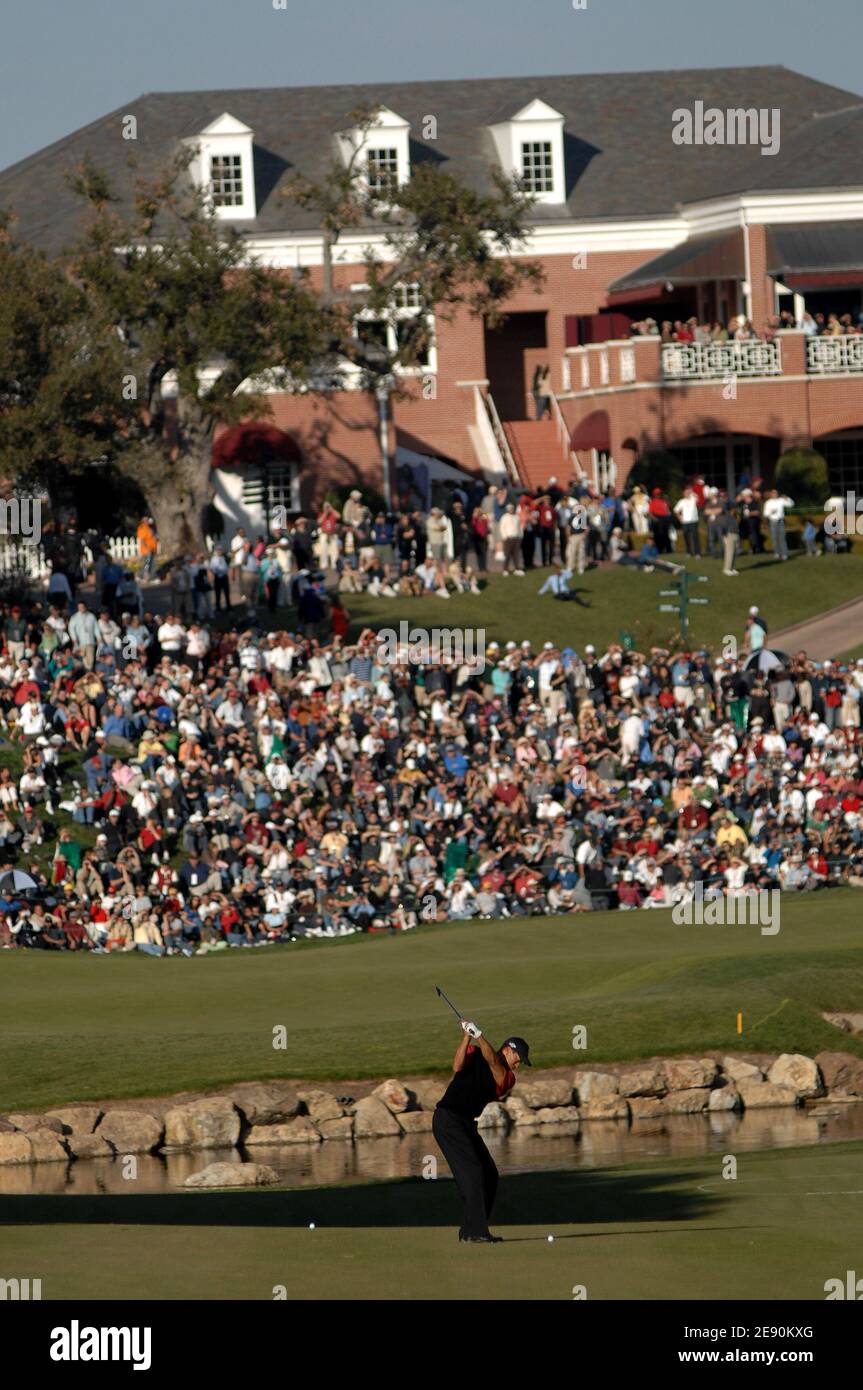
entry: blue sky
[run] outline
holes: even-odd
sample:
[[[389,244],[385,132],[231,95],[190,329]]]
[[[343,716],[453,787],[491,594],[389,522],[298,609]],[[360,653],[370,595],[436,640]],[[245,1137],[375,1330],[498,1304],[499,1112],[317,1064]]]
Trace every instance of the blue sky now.
[[[351,0],[285,0],[286,9],[275,10],[272,0],[31,0],[5,0],[0,51],[0,169],[147,91],[546,74],[780,64],[857,93],[863,92],[863,0],[587,0],[585,9],[575,9],[573,0]]]

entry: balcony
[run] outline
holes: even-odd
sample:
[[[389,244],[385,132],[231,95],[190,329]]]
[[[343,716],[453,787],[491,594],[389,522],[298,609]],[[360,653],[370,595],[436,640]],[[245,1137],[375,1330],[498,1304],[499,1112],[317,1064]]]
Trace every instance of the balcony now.
[[[763,378],[782,374],[781,348],[778,341],[745,340],[703,343],[680,343],[662,344],[661,367],[662,379],[670,381],[700,381],[733,377]]]
[[[828,336],[809,338],[806,345],[806,371],[818,375],[849,375],[863,373],[863,335],[859,336]]]
[[[798,331],[779,332],[772,341],[754,340],[701,343],[663,343],[657,336],[615,340],[566,349],[563,368],[564,396],[595,395],[648,386],[675,388],[714,383],[742,383],[816,382],[839,377],[863,377],[863,336],[807,337]]]

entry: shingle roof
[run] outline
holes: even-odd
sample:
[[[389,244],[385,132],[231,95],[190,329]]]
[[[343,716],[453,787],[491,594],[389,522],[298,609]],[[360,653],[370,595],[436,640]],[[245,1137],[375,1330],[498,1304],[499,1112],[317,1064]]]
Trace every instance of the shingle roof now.
[[[746,189],[863,184],[863,98],[777,66],[661,72],[166,93],[146,94],[0,173],[0,205],[16,209],[21,234],[54,253],[73,237],[81,205],[65,184],[64,173],[87,153],[107,174],[121,197],[130,186],[129,154],[133,152],[142,175],[160,171],[181,138],[195,134],[226,110],[254,130],[258,216],[253,224],[233,224],[265,233],[313,230],[315,217],[278,196],[285,179],[295,170],[317,175],[333,154],[333,135],[347,126],[349,113],[359,105],[384,104],[411,123],[411,160],[437,158],[473,189],[486,189],[496,158],[489,125],[539,97],[564,115],[567,204],[536,206],[535,222],[636,218],[673,214],[677,205]],[[770,159],[751,146],[676,146],[671,139],[673,111],[700,101],[717,108],[779,107],[783,148]],[[137,141],[122,139],[122,119],[129,114],[137,117]],[[437,140],[422,141],[423,117],[437,118]]]

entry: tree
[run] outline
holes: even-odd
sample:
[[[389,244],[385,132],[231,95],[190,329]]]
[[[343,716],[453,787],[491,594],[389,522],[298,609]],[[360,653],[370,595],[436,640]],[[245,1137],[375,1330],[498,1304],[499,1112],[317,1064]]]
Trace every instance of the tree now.
[[[360,162],[367,136],[378,116],[374,108],[359,108],[348,117],[354,137],[348,159],[334,158],[319,182],[297,173],[288,183],[283,196],[315,214],[322,233],[322,302],[332,312],[329,366],[336,375],[347,363],[360,371],[360,385],[374,391],[385,380],[396,395],[402,390],[392,376],[398,368],[423,366],[433,335],[432,320],[450,321],[461,305],[493,326],[504,316],[506,303],[522,284],[540,285],[544,274],[536,261],[510,258],[523,247],[526,220],[533,203],[520,183],[493,170],[491,191],[477,194],[431,160],[416,164],[408,183],[382,191],[370,190]],[[364,291],[335,287],[334,251],[344,230],[364,226],[379,232],[384,250],[366,248],[362,265]],[[363,321],[376,324],[391,322],[398,326],[395,341],[361,333]],[[410,316],[398,313],[398,296],[410,286]]]
[[[0,273],[4,287],[0,321],[0,457],[15,477],[43,479],[49,487],[102,461],[140,487],[154,515],[165,555],[200,546],[212,491],[211,452],[216,428],[270,414],[266,390],[330,390],[346,384],[377,391],[400,391],[396,368],[422,365],[430,340],[432,318],[449,319],[461,305],[494,323],[519,285],[540,280],[542,271],[532,261],[507,259],[520,246],[530,201],[517,184],[497,177],[491,193],[477,194],[430,162],[418,165],[409,183],[382,201],[369,193],[356,157],[334,164],[317,183],[297,178],[287,195],[318,214],[324,246],[323,285],[315,289],[308,275],[270,270],[251,257],[244,236],[220,221],[186,174],[195,152],[187,151],[150,183],[138,177],[131,159],[132,202],[125,212],[103,173],[86,160],[69,175],[87,210],[86,231],[66,255],[54,262],[15,239],[9,219],[0,224]],[[332,252],[344,229],[368,224],[384,235],[384,259],[369,248],[364,254],[361,318],[393,323],[399,289],[411,285],[411,313],[399,314],[395,341],[356,331],[358,296],[335,289]],[[374,121],[374,113],[356,113],[360,123]]]
[[[155,518],[165,554],[201,545],[205,512],[212,496],[211,451],[216,427],[269,413],[263,384],[280,388],[299,382],[328,345],[325,313],[307,283],[267,271],[250,257],[242,237],[221,225],[182,178],[189,156],[176,161],[155,185],[136,181],[133,211],[123,218],[116,209],[114,195],[99,171],[86,163],[73,172],[72,183],[91,211],[84,237],[60,263],[53,263],[12,239],[8,225],[0,249],[0,272],[11,289],[0,318],[0,341],[18,339],[18,348],[0,377],[0,456],[17,474],[56,478],[102,457],[140,485]]]

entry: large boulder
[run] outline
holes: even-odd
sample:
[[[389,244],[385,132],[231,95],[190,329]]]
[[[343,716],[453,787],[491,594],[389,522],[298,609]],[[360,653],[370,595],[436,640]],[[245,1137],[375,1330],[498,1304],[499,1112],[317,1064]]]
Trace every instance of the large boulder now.
[[[510,1095],[505,1102],[506,1111],[510,1121],[515,1127],[536,1124],[536,1114],[525,1102],[522,1097],[515,1095]]]
[[[481,1113],[477,1123],[479,1129],[489,1129],[508,1128],[511,1122],[511,1117],[506,1106],[499,1102],[495,1101],[488,1103]]]
[[[32,1160],[32,1150],[30,1136],[24,1133],[16,1131],[15,1133],[8,1133],[0,1134],[0,1165],[14,1165],[28,1163]]]
[[[779,1056],[768,1071],[768,1082],[781,1086],[786,1086],[794,1090],[800,1099],[811,1099],[824,1094],[824,1087],[817,1062],[801,1054],[790,1054],[784,1053]]]
[[[621,1096],[659,1096],[664,1094],[667,1089],[661,1066],[644,1066],[621,1073],[618,1080],[618,1088]]]
[[[569,1078],[539,1078],[535,1080],[521,1081],[519,1085],[519,1095],[533,1109],[561,1106],[566,1107],[572,1104],[573,1085]]]
[[[71,1107],[56,1108],[45,1112],[46,1117],[58,1119],[65,1127],[65,1132],[76,1134],[92,1134],[104,1114],[99,1106],[69,1106]]]
[[[63,1134],[67,1128],[59,1118],[54,1118],[40,1112],[10,1112],[7,1119],[19,1131],[29,1133],[40,1129],[49,1131],[59,1134]]]
[[[828,1091],[863,1096],[863,1059],[846,1052],[825,1051],[818,1054],[814,1060],[818,1065]]]
[[[354,1117],[354,1133],[356,1138],[365,1137],[395,1135],[401,1134],[402,1130],[397,1120],[384,1103],[377,1096],[371,1095],[357,1101]]]
[[[755,1064],[750,1063],[739,1057],[725,1056],[722,1062],[722,1068],[725,1075],[733,1081],[755,1078],[761,1080],[764,1076],[763,1070]]]
[[[345,1112],[344,1106],[338,1102],[333,1094],[321,1089],[309,1089],[296,1092],[311,1120],[316,1123],[326,1120],[342,1118]]]
[[[300,1112],[300,1099],[295,1091],[267,1083],[251,1082],[229,1087],[221,1094],[236,1106],[247,1125],[279,1124],[295,1117]]]
[[[540,1108],[534,1112],[536,1120],[543,1125],[552,1125],[568,1123],[578,1123],[580,1117],[578,1107],[571,1105],[556,1105]]]
[[[708,1088],[702,1087],[670,1092],[663,1098],[662,1103],[667,1115],[700,1113],[707,1108],[710,1092]]]
[[[629,1111],[633,1122],[661,1117],[668,1113],[663,1098],[651,1097],[630,1097],[628,1101]]]
[[[708,1109],[712,1112],[721,1112],[734,1111],[741,1108],[741,1097],[735,1086],[728,1085],[721,1087],[713,1088],[709,1094]]]
[[[415,1110],[397,1113],[396,1119],[403,1133],[419,1133],[432,1132],[433,1111]],[[480,1128],[486,1128],[481,1115],[478,1123]]]
[[[318,1130],[308,1116],[299,1116],[283,1124],[254,1126],[243,1140],[244,1146],[299,1144],[320,1142],[321,1136]]]
[[[159,1147],[164,1132],[162,1121],[145,1111],[116,1109],[107,1111],[98,1125],[96,1133],[121,1155],[153,1152]]]
[[[409,1090],[413,1096],[415,1105],[424,1110],[433,1110],[445,1092],[448,1082],[437,1079],[422,1079],[410,1083]]]
[[[796,1091],[792,1088],[750,1078],[743,1078],[736,1083],[745,1110],[778,1106],[795,1106],[798,1102]]]
[[[235,1146],[239,1138],[241,1125],[240,1112],[228,1097],[217,1096],[194,1101],[171,1108],[165,1115],[165,1132],[164,1149],[169,1150],[189,1149],[202,1150]]]
[[[349,1114],[340,1117],[327,1119],[317,1122],[316,1126],[323,1140],[334,1140],[351,1141],[353,1137],[353,1119]]]
[[[611,1096],[601,1096],[590,1102],[583,1103],[578,1107],[581,1120],[628,1120],[630,1112],[628,1099],[623,1096],[613,1095]]]
[[[574,1097],[579,1105],[592,1102],[600,1098],[605,1098],[619,1094],[619,1086],[617,1076],[613,1074],[593,1071],[577,1071],[573,1077]]]
[[[69,1153],[61,1139],[57,1134],[47,1129],[38,1128],[28,1133],[31,1146],[31,1157],[34,1162],[64,1162],[69,1160]]]
[[[413,1103],[413,1097],[410,1091],[397,1079],[389,1079],[380,1084],[371,1094],[380,1099],[390,1112],[394,1114],[400,1114],[410,1109]]]
[[[663,1064],[663,1071],[668,1092],[675,1092],[712,1086],[718,1071],[718,1064],[711,1059],[671,1059]]]
[[[64,1142],[71,1157],[76,1160],[94,1158],[111,1158],[114,1154],[114,1150],[108,1142],[95,1133],[78,1133],[74,1132],[66,1136]]]
[[[274,1169],[266,1165],[252,1162],[243,1163],[217,1162],[209,1165],[202,1170],[189,1176],[182,1184],[185,1188],[235,1188],[260,1186],[279,1182],[279,1175]]]

